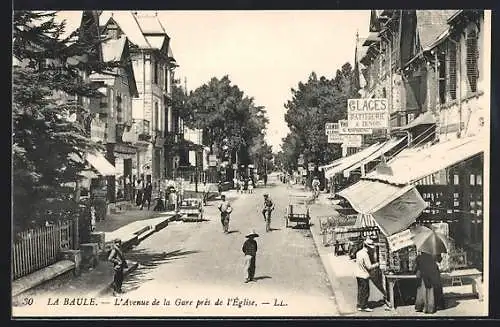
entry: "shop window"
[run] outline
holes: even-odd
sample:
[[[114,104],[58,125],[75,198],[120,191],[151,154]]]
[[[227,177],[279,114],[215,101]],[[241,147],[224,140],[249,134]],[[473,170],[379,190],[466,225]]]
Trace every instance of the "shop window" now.
[[[477,83],[479,75],[478,66],[478,37],[476,31],[472,31],[467,34],[466,45],[466,69],[467,77],[469,84],[471,92],[477,92]]]
[[[456,99],[457,87],[457,46],[454,44],[450,42],[449,44],[448,51],[448,91],[451,99],[454,100]]]

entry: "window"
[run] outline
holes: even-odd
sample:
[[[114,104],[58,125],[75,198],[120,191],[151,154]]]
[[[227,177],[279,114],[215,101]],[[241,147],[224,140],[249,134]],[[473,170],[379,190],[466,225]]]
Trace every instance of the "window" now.
[[[459,185],[459,175],[455,174],[453,176],[453,184],[455,185]]]
[[[154,83],[158,85],[159,83],[159,66],[158,62],[155,62],[154,67]]]
[[[154,128],[155,130],[159,129],[159,115],[158,102],[155,102],[154,111]]]
[[[116,99],[117,101],[117,122],[120,123],[123,121],[123,117],[122,102],[122,98],[120,93],[117,93]]]
[[[382,98],[386,98],[387,96],[386,88],[383,88],[382,91]]]
[[[441,51],[438,54],[438,59],[439,81],[439,100],[441,104],[445,103],[446,99],[446,68],[445,53]]]
[[[448,52],[448,89],[451,100],[456,100],[457,86],[457,45],[451,42],[449,43]]]
[[[476,31],[472,31],[468,33],[466,41],[466,68],[467,78],[469,82],[471,92],[477,92],[477,83],[479,75],[478,68],[478,37]]]

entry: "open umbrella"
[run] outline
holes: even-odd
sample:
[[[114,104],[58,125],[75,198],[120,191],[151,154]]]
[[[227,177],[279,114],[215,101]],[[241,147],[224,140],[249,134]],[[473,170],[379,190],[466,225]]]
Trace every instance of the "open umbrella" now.
[[[448,241],[445,235],[442,234],[424,226],[417,226],[413,228],[412,227],[411,231],[413,235],[413,240],[418,250],[432,255],[436,255],[448,252]]]

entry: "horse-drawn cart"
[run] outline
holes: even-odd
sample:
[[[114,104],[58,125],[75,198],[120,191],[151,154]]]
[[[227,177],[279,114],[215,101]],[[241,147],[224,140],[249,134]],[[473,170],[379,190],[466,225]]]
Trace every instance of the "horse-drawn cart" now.
[[[286,224],[286,228],[291,227],[291,223],[295,223],[295,225],[302,225],[309,229],[310,223],[310,215],[309,206],[311,199],[307,194],[291,194],[289,204],[286,209],[285,216]]]

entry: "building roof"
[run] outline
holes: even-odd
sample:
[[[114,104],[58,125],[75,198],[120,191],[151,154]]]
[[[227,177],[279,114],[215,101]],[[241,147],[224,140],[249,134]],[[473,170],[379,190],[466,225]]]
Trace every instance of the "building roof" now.
[[[153,34],[167,35],[166,31],[158,18],[157,13],[145,12],[139,13],[134,13],[138,23],[144,35],[155,35]]]
[[[421,47],[425,48],[432,44],[445,32],[446,32],[449,26],[447,21],[458,10],[416,10],[417,22],[417,31],[420,42]]]
[[[121,60],[124,49],[127,42],[127,37],[123,35],[118,39],[111,39],[107,40],[102,43],[103,58],[104,62],[119,61]]]
[[[100,25],[103,26],[107,25],[112,18],[113,20],[128,38],[130,42],[134,44],[140,48],[145,49],[151,48],[151,46],[143,34],[141,29],[135,16],[129,11],[103,11],[100,17]]]

